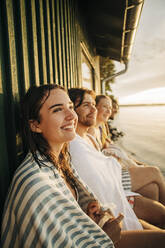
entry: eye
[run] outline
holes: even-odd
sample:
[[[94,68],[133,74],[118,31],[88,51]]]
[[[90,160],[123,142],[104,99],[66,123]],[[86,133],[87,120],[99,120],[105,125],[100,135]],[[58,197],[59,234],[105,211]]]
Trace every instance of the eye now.
[[[71,104],[69,108],[72,110],[74,110],[73,104],[72,106]]]
[[[84,103],[83,105],[84,107],[88,107],[90,105],[88,103]]]
[[[59,108],[55,108],[53,111],[53,113],[55,113],[63,110],[62,109],[60,106]]]

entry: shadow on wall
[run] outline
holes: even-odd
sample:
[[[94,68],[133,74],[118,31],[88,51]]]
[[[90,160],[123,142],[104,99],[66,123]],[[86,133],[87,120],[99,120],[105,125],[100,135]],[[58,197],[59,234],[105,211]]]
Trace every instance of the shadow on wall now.
[[[13,126],[11,112],[10,114],[4,106],[4,95],[0,93],[0,224],[3,211],[5,199],[7,194],[12,176],[17,167],[23,159],[24,157],[22,145],[22,141],[20,137],[20,131],[19,112],[20,114],[18,103],[14,103],[13,113],[15,122]]]
[[[0,94],[0,162],[1,160],[0,167],[0,221],[3,209],[4,202],[8,188],[10,180],[8,162],[7,147],[5,133],[6,133],[5,122],[3,116],[4,116],[3,109],[4,111],[3,104],[3,96],[4,95]]]

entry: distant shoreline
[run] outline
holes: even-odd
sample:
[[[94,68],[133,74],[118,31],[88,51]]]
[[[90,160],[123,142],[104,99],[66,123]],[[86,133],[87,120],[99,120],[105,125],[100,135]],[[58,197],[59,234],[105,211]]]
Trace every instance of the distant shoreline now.
[[[165,106],[165,103],[159,103],[157,104],[120,104],[119,107],[139,107],[150,106],[154,107],[155,106]]]

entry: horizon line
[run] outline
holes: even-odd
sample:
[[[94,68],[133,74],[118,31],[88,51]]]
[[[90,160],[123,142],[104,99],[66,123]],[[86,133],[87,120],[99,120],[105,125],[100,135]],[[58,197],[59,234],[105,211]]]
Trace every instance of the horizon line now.
[[[119,107],[131,107],[140,106],[138,107],[143,106],[165,106],[165,103],[155,103],[145,104],[141,103],[143,104],[119,104]]]

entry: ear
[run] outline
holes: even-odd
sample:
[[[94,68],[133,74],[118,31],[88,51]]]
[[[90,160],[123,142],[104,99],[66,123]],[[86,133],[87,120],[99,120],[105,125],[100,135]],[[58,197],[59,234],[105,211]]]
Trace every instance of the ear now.
[[[29,120],[29,125],[32,132],[41,133],[42,133],[42,130],[40,128],[39,122],[35,120]]]

